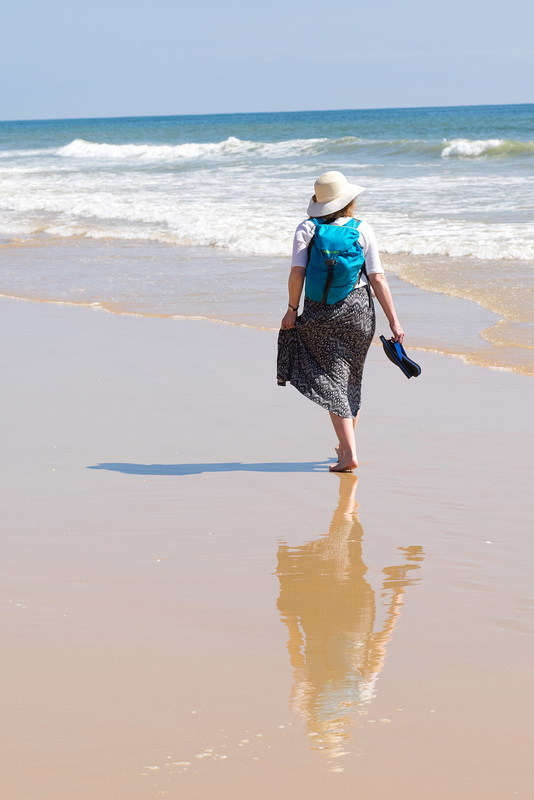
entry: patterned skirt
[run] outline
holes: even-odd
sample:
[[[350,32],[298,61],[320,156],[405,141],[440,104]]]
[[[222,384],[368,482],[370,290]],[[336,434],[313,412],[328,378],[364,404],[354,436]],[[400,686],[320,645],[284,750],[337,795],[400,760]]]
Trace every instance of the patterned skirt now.
[[[343,300],[331,305],[322,304],[305,298],[303,313],[296,319],[296,328],[279,331],[278,348],[277,383],[282,386],[289,382],[306,397],[336,415],[347,418],[355,417],[360,409],[362,377],[365,359],[375,331],[375,312],[369,288],[361,287],[354,290]]]

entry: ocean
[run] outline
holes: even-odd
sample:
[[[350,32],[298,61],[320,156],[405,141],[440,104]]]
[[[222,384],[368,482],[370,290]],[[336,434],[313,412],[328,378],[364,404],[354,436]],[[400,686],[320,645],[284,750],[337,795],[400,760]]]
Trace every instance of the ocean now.
[[[534,105],[491,106],[9,122],[0,122],[0,294],[34,300],[88,304],[111,312],[204,317],[257,327],[277,327],[287,302],[286,281],[294,229],[304,216],[316,176],[334,168],[368,189],[358,200],[358,214],[373,224],[410,346],[442,351],[484,365],[534,374]]]

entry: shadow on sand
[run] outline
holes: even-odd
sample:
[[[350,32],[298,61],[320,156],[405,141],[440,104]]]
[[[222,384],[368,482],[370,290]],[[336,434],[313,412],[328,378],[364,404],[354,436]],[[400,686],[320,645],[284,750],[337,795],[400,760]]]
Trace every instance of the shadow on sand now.
[[[328,472],[328,462],[282,462],[248,463],[235,462],[219,463],[212,463],[156,464],[114,463],[113,462],[89,466],[86,468],[113,471],[134,475],[172,476],[193,475],[214,472],[265,472],[278,473],[301,472]]]

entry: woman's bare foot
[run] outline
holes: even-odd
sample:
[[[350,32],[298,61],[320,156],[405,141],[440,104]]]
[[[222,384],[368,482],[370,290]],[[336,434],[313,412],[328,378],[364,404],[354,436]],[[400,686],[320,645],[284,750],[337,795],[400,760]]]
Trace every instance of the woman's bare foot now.
[[[338,461],[335,465],[330,466],[330,471],[339,472],[350,472],[358,466],[354,433],[355,419],[358,418],[341,417],[330,411],[330,416],[338,442],[336,449]]]
[[[333,472],[350,472],[358,467],[358,462],[355,454],[353,455],[349,454],[348,456],[345,456],[336,464],[329,467],[329,470]]]

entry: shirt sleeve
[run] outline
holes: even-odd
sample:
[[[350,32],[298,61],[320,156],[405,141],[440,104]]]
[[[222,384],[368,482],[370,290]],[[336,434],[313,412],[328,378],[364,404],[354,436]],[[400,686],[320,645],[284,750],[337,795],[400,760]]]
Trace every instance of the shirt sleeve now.
[[[384,273],[380,257],[378,246],[375,235],[369,223],[363,220],[360,225],[359,229],[360,233],[360,241],[365,259],[366,265],[366,270],[368,274],[379,273]]]
[[[290,267],[296,266],[306,268],[308,261],[308,246],[312,238],[315,225],[309,220],[304,220],[297,228],[294,236],[292,258]]]

